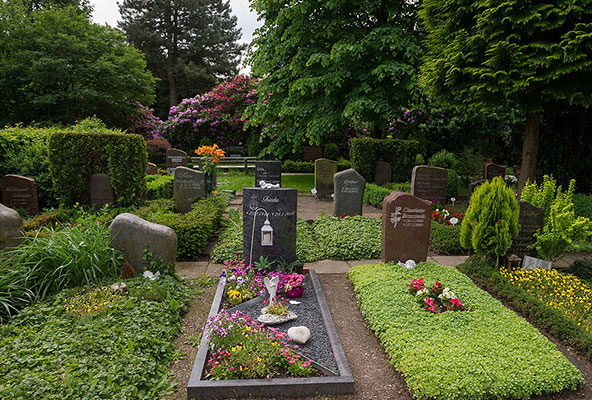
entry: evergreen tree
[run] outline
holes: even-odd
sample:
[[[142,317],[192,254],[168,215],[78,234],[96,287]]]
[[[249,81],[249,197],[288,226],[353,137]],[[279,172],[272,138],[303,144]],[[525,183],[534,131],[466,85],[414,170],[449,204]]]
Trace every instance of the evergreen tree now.
[[[178,105],[178,98],[187,98],[206,91],[215,85],[217,78],[228,77],[237,74],[241,51],[245,46],[238,43],[241,34],[236,25],[236,17],[232,16],[228,0],[124,0],[119,6],[122,19],[119,25],[131,42],[146,55],[148,67],[160,81],[157,87],[157,97],[160,101],[155,107],[160,116],[168,114],[169,108]],[[169,100],[164,103],[164,96]]]

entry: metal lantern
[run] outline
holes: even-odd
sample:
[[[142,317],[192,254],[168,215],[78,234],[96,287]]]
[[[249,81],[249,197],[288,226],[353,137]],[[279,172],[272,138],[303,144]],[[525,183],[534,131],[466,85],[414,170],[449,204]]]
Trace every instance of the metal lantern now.
[[[261,229],[261,246],[273,246],[273,229],[267,217]]]

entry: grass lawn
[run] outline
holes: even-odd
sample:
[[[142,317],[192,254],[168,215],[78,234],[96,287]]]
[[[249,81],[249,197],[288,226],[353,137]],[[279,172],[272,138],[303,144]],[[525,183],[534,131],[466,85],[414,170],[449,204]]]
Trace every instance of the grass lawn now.
[[[217,175],[218,185],[218,190],[234,190],[241,193],[244,187],[254,187],[255,183],[254,175],[245,175],[241,173],[225,173]],[[282,175],[282,188],[296,188],[300,192],[310,193],[310,191],[314,186],[314,174],[307,174],[303,175]]]

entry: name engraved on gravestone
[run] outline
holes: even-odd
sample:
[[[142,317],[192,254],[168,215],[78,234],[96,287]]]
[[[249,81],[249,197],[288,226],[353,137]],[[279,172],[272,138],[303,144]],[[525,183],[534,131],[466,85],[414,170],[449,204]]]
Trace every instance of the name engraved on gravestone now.
[[[498,176],[505,177],[506,169],[506,167],[504,166],[489,162],[484,165],[484,170],[483,179],[486,180],[492,180],[493,178]]]
[[[166,163],[167,169],[171,172],[173,172],[175,168],[180,166],[187,167],[187,154],[183,151],[178,149],[172,148],[168,148],[166,155]]]
[[[340,217],[345,216],[362,215],[363,197],[366,181],[358,172],[350,168],[350,169],[336,173],[334,176],[334,210],[333,215]]]
[[[334,176],[337,172],[337,162],[332,160],[322,158],[315,161],[315,187],[317,191],[317,196],[320,198],[326,198],[330,197],[333,193],[334,187]]]
[[[375,168],[375,184],[380,186],[386,184],[392,180],[392,169],[390,163],[383,161],[376,161]]]
[[[177,167],[174,171],[174,182],[173,189],[175,202],[177,210],[182,213],[186,213],[190,211],[194,199],[206,197],[205,176],[203,172],[194,170],[186,167]]]
[[[533,257],[529,256],[524,256],[523,265],[522,269],[525,270],[543,269],[550,271],[552,267],[552,265],[551,261],[547,261]]]
[[[310,146],[304,146],[303,149],[303,161],[308,162],[312,162],[323,157],[323,152],[322,148],[318,147]]]
[[[102,208],[108,204],[113,204],[115,201],[115,197],[112,186],[110,182],[110,176],[107,174],[93,174],[90,179],[90,200],[91,206],[98,208]]]
[[[296,228],[297,206],[297,189],[279,188],[275,189],[245,188],[243,192],[243,256],[247,264],[258,261],[262,257],[267,257],[269,261],[275,261],[284,260],[289,263],[296,261]],[[272,246],[262,246],[262,230],[267,217],[272,231]]]
[[[448,173],[446,169],[442,168],[426,166],[417,166],[412,169],[411,194],[422,199],[431,201],[436,200],[440,203],[444,204],[446,200],[447,183]]]
[[[278,183],[281,187],[281,183],[282,163],[279,161],[256,161],[255,176],[255,186],[259,188],[261,180],[265,182],[265,183],[277,185]]]
[[[25,209],[29,215],[37,215],[39,211],[37,193],[34,179],[17,175],[7,174],[2,179],[2,203],[9,208],[17,209],[18,208]]]
[[[510,248],[507,253],[508,256],[514,254],[521,258],[525,256],[536,256],[536,250],[529,247],[535,243],[534,234],[540,230],[543,224],[544,213],[544,209],[523,201],[518,201],[520,209],[519,214],[519,220],[520,230],[518,236],[513,240]]]
[[[395,191],[385,198],[383,202],[382,231],[382,261],[406,262],[408,260],[419,262],[426,260],[428,251],[431,215],[431,202],[403,192]]]

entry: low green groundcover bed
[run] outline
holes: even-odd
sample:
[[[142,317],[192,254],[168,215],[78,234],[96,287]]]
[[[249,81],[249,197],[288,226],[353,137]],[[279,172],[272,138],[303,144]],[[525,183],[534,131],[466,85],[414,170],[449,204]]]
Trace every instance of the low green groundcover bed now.
[[[452,268],[430,263],[420,263],[416,269],[409,270],[390,264],[366,265],[353,268],[349,271],[349,277],[354,287],[362,314],[390,356],[392,365],[403,374],[413,395],[420,399],[455,399],[528,398],[532,395],[558,392],[567,388],[575,389],[582,380],[582,375],[548,340],[529,324],[476,286],[467,276]],[[466,307],[466,311],[448,311],[438,314],[424,311],[409,292],[410,282],[423,277],[427,286],[439,281],[445,287],[449,287]]]

